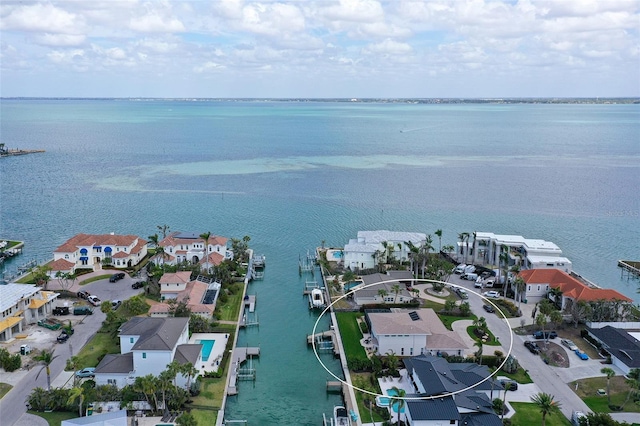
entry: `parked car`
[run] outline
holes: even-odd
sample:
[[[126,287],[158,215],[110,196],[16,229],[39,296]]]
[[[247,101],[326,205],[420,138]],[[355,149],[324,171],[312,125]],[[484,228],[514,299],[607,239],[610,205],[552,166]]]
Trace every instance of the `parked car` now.
[[[453,271],[456,274],[462,274],[467,265],[462,263],[456,266]]]
[[[93,367],[88,367],[81,370],[75,372],[76,377],[85,378],[91,378],[95,377],[95,368]]]
[[[546,332],[541,331],[537,331],[533,333],[533,337],[537,339],[554,339],[558,336],[556,331],[544,331]]]
[[[500,383],[506,388],[508,385],[508,390],[511,391],[516,391],[518,388],[518,382],[514,381],[516,380],[506,379],[502,379],[504,380],[500,380]]]
[[[468,299],[468,294],[466,290],[458,287],[457,289],[456,287],[456,292],[462,300],[463,299]]]
[[[578,349],[575,349],[574,351],[578,357],[582,360],[588,360],[589,358],[587,354],[583,352]]]
[[[80,290],[82,291],[77,292],[77,297],[82,299],[86,299],[91,295],[86,291]]]
[[[70,311],[69,307],[55,307],[53,310],[53,314],[56,315],[67,315],[71,312]]]
[[[117,310],[120,306],[122,303],[122,301],[118,300],[114,300],[110,303],[112,304],[112,308],[113,310]]]
[[[112,275],[109,279],[109,281],[113,283],[125,278],[125,273],[121,272],[120,272]]]
[[[562,339],[561,342],[561,344],[573,351],[577,350],[578,348],[574,343],[572,340],[566,339]]]
[[[532,353],[536,355],[537,355],[540,353],[540,349],[537,343],[533,341],[525,341],[524,344],[525,347]]]
[[[500,293],[497,291],[489,291],[482,294],[485,295],[483,296],[490,298],[500,298]]]
[[[60,343],[64,343],[68,340],[70,336],[67,332],[66,330],[63,330],[57,338],[57,342]]]
[[[98,306],[101,304],[101,300],[96,296],[95,295],[91,295],[86,299],[94,306]]]
[[[144,282],[140,281],[136,281],[131,285],[132,289],[136,289],[143,288],[145,284]]]
[[[460,278],[471,281],[476,281],[478,277],[479,276],[475,273],[471,272],[466,272],[460,276],[462,277]]]
[[[483,308],[486,312],[490,313],[494,313],[495,311],[494,307],[490,305],[485,304],[484,306],[483,304]]]
[[[73,314],[76,315],[91,315],[93,314],[93,310],[91,307],[87,306],[76,306],[78,307],[74,307]]]

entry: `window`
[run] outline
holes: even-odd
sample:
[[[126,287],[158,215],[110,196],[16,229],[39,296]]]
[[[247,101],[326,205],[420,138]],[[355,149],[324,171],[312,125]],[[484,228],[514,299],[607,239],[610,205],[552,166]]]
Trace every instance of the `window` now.
[[[130,343],[134,343],[134,338],[132,337],[130,337]]]
[[[404,355],[404,348],[401,348],[401,355]]]
[[[64,258],[67,259],[69,259],[69,255],[67,254],[65,254]]]
[[[410,355],[413,355],[413,347],[411,347],[410,350]]]
[[[537,291],[540,292],[541,287],[539,284],[537,287]]]
[[[147,354],[143,352],[142,354],[142,358],[145,359],[148,357],[146,356]]]
[[[108,379],[107,382],[108,385],[117,385],[117,380],[115,379]]]

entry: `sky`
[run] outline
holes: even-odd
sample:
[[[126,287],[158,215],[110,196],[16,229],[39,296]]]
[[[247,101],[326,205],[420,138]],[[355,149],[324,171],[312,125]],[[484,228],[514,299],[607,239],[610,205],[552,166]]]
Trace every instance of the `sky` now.
[[[423,0],[298,0],[294,1],[206,0],[101,0],[27,1],[1,0],[0,7],[0,97],[157,97],[182,98],[461,98],[556,97],[640,97],[640,0]]]

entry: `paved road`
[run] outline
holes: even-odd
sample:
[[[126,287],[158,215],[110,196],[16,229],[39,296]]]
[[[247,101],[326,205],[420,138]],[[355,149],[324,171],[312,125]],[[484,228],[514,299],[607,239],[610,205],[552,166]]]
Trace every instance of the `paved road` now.
[[[28,415],[22,418],[26,411],[26,401],[28,396],[35,387],[47,388],[46,373],[41,366],[35,366],[0,400],[0,417],[2,426],[9,426],[25,424],[32,424]],[[65,369],[67,359],[76,354],[100,328],[106,316],[97,307],[92,315],[85,316],[75,327],[75,332],[65,344],[53,344],[55,358],[50,367],[52,385],[57,376]],[[98,296],[102,300],[113,300],[117,299],[124,300],[142,291],[131,289],[131,284],[137,280],[126,275],[125,279],[121,280],[116,283],[110,283],[106,278],[80,287],[76,282],[71,290],[76,291],[80,288]],[[102,271],[83,276],[83,280],[92,276],[107,274],[111,271]],[[68,316],[78,320],[78,316]]]

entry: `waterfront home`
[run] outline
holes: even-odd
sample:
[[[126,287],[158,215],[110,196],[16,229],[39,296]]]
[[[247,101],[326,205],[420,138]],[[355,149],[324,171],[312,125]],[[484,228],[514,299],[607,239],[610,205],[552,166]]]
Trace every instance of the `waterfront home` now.
[[[526,286],[523,297],[528,303],[537,302],[546,297],[551,289],[558,289],[561,293],[561,301],[555,301],[553,295],[548,296],[557,303],[561,310],[569,307],[571,303],[584,302],[592,302],[605,301],[609,302],[618,301],[626,303],[632,303],[631,299],[612,289],[604,289],[585,283],[573,275],[557,269],[532,269],[519,272],[519,276],[524,280]]]
[[[16,335],[20,334],[27,325],[37,323],[39,320],[47,318],[52,313],[53,303],[60,294],[49,291],[45,291],[33,284],[24,284],[10,283],[5,285],[0,285],[0,341],[6,341],[16,337]]]
[[[359,270],[373,269],[376,265],[378,260],[382,260],[386,263],[392,257],[401,261],[407,261],[409,257],[410,247],[406,244],[409,242],[418,247],[424,244],[426,240],[426,234],[422,233],[408,232],[401,232],[382,230],[375,231],[358,231],[356,239],[350,239],[344,248],[344,266],[354,271]]]
[[[175,361],[181,364],[190,363],[195,366],[201,362],[201,356],[202,344],[189,344],[189,318],[177,317],[166,318],[134,317],[119,328],[119,335],[121,354],[106,354],[95,369],[95,381],[97,385],[115,385],[120,388],[133,383],[136,377],[142,377],[149,374],[157,376],[166,369],[168,364]],[[179,374],[176,379],[177,386],[186,386],[188,379]]]
[[[155,317],[168,317],[170,314],[170,307],[169,300],[174,300],[177,302],[184,302],[192,313],[211,319],[215,310],[216,302],[221,287],[221,283],[200,275],[196,279],[191,280],[191,271],[180,271],[175,273],[165,273],[159,280],[161,298],[163,302],[152,305],[148,315]]]
[[[415,297],[411,292],[407,290],[406,285],[399,281],[391,275],[376,273],[361,276],[363,287],[354,292],[353,297],[354,302],[360,306],[372,304],[403,304],[411,302]]]
[[[461,337],[454,331],[448,330],[442,323],[433,309],[426,308],[417,310],[395,309],[383,311],[377,310],[365,310],[365,319],[370,331],[373,346],[379,354],[393,353],[400,356],[412,356],[424,354],[436,354],[447,353],[451,355],[462,355],[462,351],[468,348]]]
[[[233,259],[233,252],[227,248],[228,239],[221,236],[211,235],[207,242],[196,233],[188,232],[179,232],[178,231],[170,234],[158,243],[164,250],[164,256],[153,256],[152,261],[157,264],[162,263],[173,265],[185,262],[189,262],[193,264],[199,264],[205,268],[219,265],[226,259]]]
[[[139,237],[132,235],[100,234],[102,235],[78,234],[67,241],[54,250],[54,261],[48,265],[52,268],[50,273],[53,277],[57,272],[66,273],[72,273],[79,269],[87,269],[100,270],[104,264],[118,268],[130,268],[141,262],[147,254],[147,241]]]
[[[626,375],[634,368],[640,368],[640,342],[638,339],[640,336],[640,332],[636,331],[630,331],[616,328],[610,325],[600,328],[593,328],[587,327],[586,330],[591,337],[601,344],[603,349],[610,354],[612,364],[617,367]]]
[[[543,269],[547,268],[560,269],[567,273],[572,272],[572,264],[570,260],[562,255],[561,249],[554,243],[539,239],[530,239],[517,235],[501,235],[488,232],[475,232],[469,241],[458,241],[457,259],[463,263],[487,266],[498,266],[504,263],[500,256],[504,253],[508,254],[508,267],[518,265],[522,269]]]
[[[449,363],[443,358],[425,355],[409,358],[403,361],[406,368],[408,377],[414,391],[407,394],[405,414],[408,424],[416,426],[429,426],[447,424],[474,426],[501,426],[502,422],[493,410],[492,399],[499,397],[499,393],[503,388],[501,384],[492,378],[480,383],[490,375],[489,368],[473,363]],[[425,397],[425,399],[411,399],[411,397]],[[449,395],[453,392],[461,392],[454,395]]]

